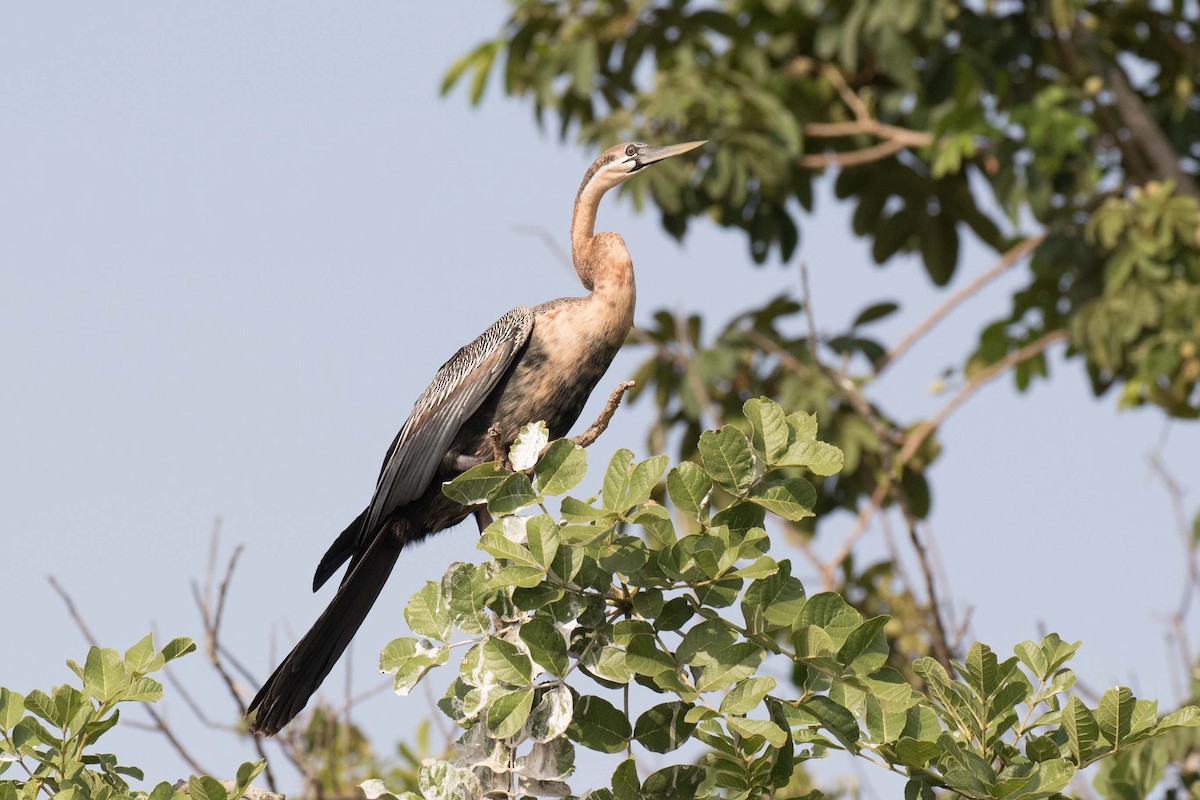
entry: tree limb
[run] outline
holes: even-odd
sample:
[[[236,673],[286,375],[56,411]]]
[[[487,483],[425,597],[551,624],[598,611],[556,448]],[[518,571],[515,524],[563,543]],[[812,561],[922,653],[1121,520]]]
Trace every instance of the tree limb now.
[[[932,329],[946,316],[960,304],[974,295],[982,288],[997,278],[1035,249],[1046,238],[1046,233],[1042,232],[1027,237],[1002,255],[997,263],[951,295],[927,317],[907,334],[873,366],[877,375],[907,352],[915,343]]]
[[[575,444],[585,448],[591,445],[607,428],[626,391],[634,387],[636,382],[628,380],[618,384],[606,402],[605,406],[595,421],[581,434],[571,439]]]

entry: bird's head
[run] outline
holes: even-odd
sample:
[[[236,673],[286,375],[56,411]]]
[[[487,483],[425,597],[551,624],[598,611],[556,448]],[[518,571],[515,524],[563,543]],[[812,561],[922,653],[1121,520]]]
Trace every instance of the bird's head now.
[[[668,158],[688,152],[706,144],[708,140],[702,140],[663,146],[653,146],[638,142],[624,143],[613,147],[604,152],[593,164],[585,178],[585,185],[594,181],[603,192],[622,183],[644,168]]]

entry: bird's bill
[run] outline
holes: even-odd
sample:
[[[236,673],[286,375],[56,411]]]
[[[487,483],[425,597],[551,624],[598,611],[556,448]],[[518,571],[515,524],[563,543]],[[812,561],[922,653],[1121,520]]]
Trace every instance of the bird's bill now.
[[[646,147],[639,150],[636,157],[639,166],[644,166],[691,151],[707,143],[708,139],[657,147]]]

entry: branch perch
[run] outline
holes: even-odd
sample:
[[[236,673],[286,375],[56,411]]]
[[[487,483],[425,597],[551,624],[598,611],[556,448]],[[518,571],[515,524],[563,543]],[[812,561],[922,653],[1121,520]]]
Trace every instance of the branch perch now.
[[[626,380],[620,383],[611,394],[597,419],[581,434],[571,439],[575,444],[585,448],[594,443],[607,428],[616,410],[619,406],[625,393],[637,384],[633,381]]]

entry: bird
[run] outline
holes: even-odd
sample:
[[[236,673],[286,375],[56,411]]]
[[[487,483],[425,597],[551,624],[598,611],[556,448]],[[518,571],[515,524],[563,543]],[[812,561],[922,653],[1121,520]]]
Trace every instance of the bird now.
[[[595,232],[597,209],[604,194],[653,164],[692,151],[708,142],[703,140],[663,146],[630,141],[607,149],[587,168],[574,202],[570,234],[573,266],[588,295],[514,307],[442,365],[418,400],[387,451],[370,503],[334,541],[317,566],[313,583],[314,593],[348,561],[347,569],[329,605],[264,684],[247,709],[248,728],[267,737],[278,732],[300,713],[344,652],[382,590],[405,547],[461,522],[474,511],[443,495],[442,484],[473,467],[492,460],[495,442],[512,442],[525,424],[544,420],[551,439],[565,437],[632,328],[636,295],[632,261],[623,238],[616,232]]]

